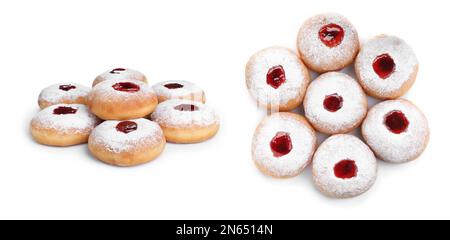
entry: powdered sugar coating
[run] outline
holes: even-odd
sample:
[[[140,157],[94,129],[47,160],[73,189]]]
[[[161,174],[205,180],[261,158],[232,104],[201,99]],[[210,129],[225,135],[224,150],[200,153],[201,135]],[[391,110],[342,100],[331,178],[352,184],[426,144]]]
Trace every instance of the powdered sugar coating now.
[[[76,83],[62,83],[58,84],[55,84],[46,88],[42,90],[38,98],[40,104],[45,103],[45,105],[51,105],[62,104],[66,102],[74,102],[83,98],[86,98],[89,93],[90,88],[84,86]],[[71,89],[67,91],[61,90],[60,87],[64,85],[68,85],[76,87],[75,89]]]
[[[54,130],[60,133],[65,134],[72,134],[76,133],[83,134],[89,134],[99,122],[100,120],[88,110],[87,106],[79,104],[58,104],[46,108],[38,113],[32,120],[32,126],[37,128],[50,130]],[[57,115],[53,114],[54,110],[60,107],[71,107],[77,109],[77,112],[74,114],[67,114]]]
[[[157,95],[162,97],[165,99],[187,99],[200,102],[204,102],[204,93],[202,89],[196,85],[190,82],[186,81],[179,80],[173,81],[167,81],[159,83],[153,86],[153,88]],[[168,84],[179,84],[184,86],[182,88],[170,89],[164,86]]]
[[[151,148],[157,146],[165,141],[163,132],[159,125],[147,119],[140,119],[129,120],[137,123],[137,130],[126,134],[117,130],[116,127],[121,121],[105,121],[94,129],[89,139],[89,144],[101,146],[108,150],[109,152],[116,153],[130,152],[138,150],[142,148]]]
[[[216,112],[210,107],[202,103],[189,100],[173,99],[159,104],[154,112],[152,113],[151,118],[154,121],[165,127],[178,128],[186,128],[205,127],[220,124],[220,119]],[[179,111],[174,108],[180,105],[193,105],[199,108],[197,111]]]
[[[268,174],[275,177],[292,177],[298,175],[307,167],[310,162],[316,146],[316,137],[315,133],[310,126],[308,126],[306,121],[299,121],[300,116],[292,113],[279,113],[267,117],[261,122],[256,131],[253,140],[252,149],[253,159],[257,165],[261,167]],[[274,156],[270,146],[272,139],[276,136],[278,132],[285,132],[289,133],[293,147],[289,154],[278,158]]]
[[[405,92],[413,84],[408,82],[415,80],[418,68],[418,60],[412,48],[403,40],[394,36],[387,36],[383,35],[372,39],[366,42],[362,47],[355,64],[355,69],[359,80],[362,86],[376,97],[384,99],[391,98],[400,97],[401,93]],[[374,70],[373,63],[377,57],[384,54],[388,54],[394,61],[396,65],[395,70],[389,78],[383,80]]]
[[[123,67],[124,71],[114,71],[114,69],[109,70],[105,72],[98,76],[97,77],[94,82],[93,85],[94,86],[104,81],[113,80],[123,81],[132,80],[140,81],[145,82],[147,81],[146,76],[142,73],[136,70],[128,68],[124,68]]]
[[[307,69],[296,54],[287,48],[279,47],[271,47],[261,51],[252,56],[247,65],[246,70],[246,78],[247,86],[252,96],[261,104],[265,106],[272,106],[272,108],[286,104],[293,100],[297,101],[299,105],[303,99],[307,86],[310,80],[309,73]],[[277,89],[274,88],[267,83],[267,74],[270,68],[281,65],[285,71],[286,81]]]
[[[94,102],[97,98],[103,102],[131,101],[142,99],[152,98],[156,96],[153,90],[150,86],[143,82],[134,80],[125,80],[127,81],[119,80],[109,80],[100,83],[95,86],[90,93],[88,97],[88,102]],[[128,92],[115,90],[113,87],[116,83],[120,83],[122,82],[129,82],[138,85],[140,89],[136,92]]]
[[[374,106],[369,112],[362,126],[362,133],[367,143],[381,160],[393,163],[404,163],[415,159],[420,156],[425,149],[429,139],[429,129],[427,120],[423,113],[414,105],[410,102],[404,99],[399,99],[382,102]],[[387,114],[395,110],[400,111],[405,115],[409,122],[409,125],[406,131],[400,134],[393,133],[388,129],[384,123],[386,114]]]
[[[367,98],[363,90],[353,78],[343,73],[331,72],[320,76],[309,85],[304,102],[305,114],[310,123],[317,129],[328,134],[344,133],[350,131],[359,126],[359,125],[363,120],[367,112]],[[343,103],[342,108],[335,112],[330,112],[324,108],[324,100],[328,95],[332,95],[337,94],[343,98]]]
[[[348,198],[357,196],[362,194],[369,190],[372,187],[376,180],[377,174],[377,164],[375,156],[368,146],[364,144],[361,140],[354,136],[350,135],[334,135],[326,140],[317,150],[314,156],[312,165],[314,182],[323,193],[331,197],[338,198]],[[357,174],[355,177],[348,179],[343,179],[336,177],[334,170],[335,165],[343,160],[350,160],[354,161],[357,167]]]
[[[316,71],[321,72],[333,71],[341,69],[351,63],[356,56],[359,50],[359,38],[355,28],[344,16],[334,13],[328,13],[315,16],[306,21],[304,25],[300,28],[297,41],[298,49],[303,60],[309,67]],[[340,45],[332,48],[328,47],[320,40],[319,35],[321,28],[329,24],[336,24],[343,28],[344,32],[344,37]]]

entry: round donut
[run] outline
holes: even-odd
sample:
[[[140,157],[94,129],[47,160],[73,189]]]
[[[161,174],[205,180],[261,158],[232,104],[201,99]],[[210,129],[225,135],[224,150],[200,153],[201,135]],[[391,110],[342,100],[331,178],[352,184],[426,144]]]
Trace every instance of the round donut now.
[[[104,81],[113,80],[125,81],[132,80],[140,81],[146,83],[147,83],[147,79],[145,75],[139,71],[127,68],[116,68],[107,71],[96,77],[92,85],[93,87],[98,84]]]
[[[419,67],[417,58],[412,48],[403,40],[397,37],[383,35],[372,39],[363,45],[355,63],[355,69],[356,75],[360,83],[367,93],[372,96],[381,99],[394,99],[403,96],[412,86],[415,82]]]
[[[100,118],[104,120],[123,120],[140,118],[145,117],[152,113],[156,107],[158,103],[156,95],[150,86],[145,83],[139,81],[131,80],[122,81],[118,80],[109,80],[100,83],[94,87],[88,96],[88,105],[91,111]]]
[[[351,77],[343,73],[331,72],[322,75],[312,82],[308,88],[304,101],[305,116],[314,127],[317,130],[323,133],[332,135],[350,132],[360,126],[367,113],[368,106],[367,97],[357,81]]]
[[[163,130],[163,131],[168,142],[186,144],[203,142],[215,136],[219,129],[220,125],[220,121],[218,116],[212,108],[202,103],[188,100],[173,99],[164,102],[158,105],[155,111],[151,116],[151,119],[159,124]]]
[[[307,20],[299,30],[297,44],[300,55],[305,64],[311,69],[320,73],[339,70],[344,68],[352,63],[358,53],[360,46],[358,34],[354,26],[344,17],[338,14],[332,13],[328,13],[315,16]]]
[[[183,99],[201,102],[204,103],[206,102],[205,94],[203,90],[196,85],[190,82],[186,81],[166,81],[157,84],[153,86],[154,91],[155,91],[157,96],[160,103],[172,99]]]
[[[89,138],[88,147],[93,156],[102,161],[109,164],[123,167],[134,166],[146,163],[158,157],[164,150],[166,143],[163,133],[159,125],[147,119],[140,119],[121,121],[116,121],[112,120],[104,122],[95,128]]]
[[[31,133],[34,139],[39,143],[44,145],[64,147],[86,143],[91,132],[100,121],[99,119],[90,112],[85,105],[77,104],[58,104],[46,108],[40,111],[31,121]]]
[[[375,153],[378,158],[387,162],[394,163],[405,163],[417,159],[424,151],[428,143],[430,134],[427,120],[423,113],[410,101],[402,99],[392,100],[382,102],[376,105],[369,111],[367,116],[362,125],[362,134],[367,143]]]
[[[376,180],[377,176],[377,162],[375,156],[368,146],[363,143],[359,138],[351,135],[334,135],[321,144],[314,155],[312,167],[313,179],[315,184],[321,192],[330,197],[335,198],[349,198],[358,196],[366,192],[372,187]]]
[[[253,159],[257,166],[264,174],[277,178],[287,178],[299,175],[310,163],[314,152],[316,148],[316,134],[305,118],[297,114],[291,113],[277,113],[265,118],[259,125],[256,130],[253,138],[252,151]]]
[[[89,88],[75,83],[59,83],[61,84],[56,84],[48,87],[42,90],[40,94],[38,99],[38,103],[41,109],[43,109],[53,105],[62,104],[86,104],[87,96],[90,90]]]
[[[287,48],[279,47],[272,47],[263,50],[252,56],[248,62],[246,68],[246,84],[251,94],[256,100],[258,104],[271,110],[276,111],[290,111],[300,106],[310,80],[310,76],[308,70],[295,53]]]

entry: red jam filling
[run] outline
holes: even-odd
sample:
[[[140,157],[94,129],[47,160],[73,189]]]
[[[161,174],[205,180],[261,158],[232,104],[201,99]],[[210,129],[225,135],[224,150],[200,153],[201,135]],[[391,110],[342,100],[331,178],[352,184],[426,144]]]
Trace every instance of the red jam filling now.
[[[125,92],[136,92],[140,90],[140,87],[137,85],[133,83],[129,82],[119,82],[121,83],[117,83],[112,86],[115,90]]]
[[[409,125],[409,122],[407,118],[404,114],[403,112],[397,110],[393,111],[392,111],[385,116],[384,124],[391,132],[396,134],[400,134],[406,131]]]
[[[335,94],[329,95],[326,96],[323,102],[323,105],[326,110],[330,112],[336,112],[342,108],[344,99],[339,95],[336,92]]]
[[[123,121],[118,124],[117,123],[116,130],[118,131],[127,134],[131,132],[136,131],[138,127],[137,123],[136,123],[132,121]]]
[[[199,107],[195,105],[189,104],[182,104],[177,106],[173,109],[180,111],[189,111],[193,112],[194,111],[198,111],[199,109]]]
[[[61,107],[56,108],[53,110],[53,114],[57,115],[61,115],[74,114],[78,111],[78,109],[70,107],[63,106],[59,106]]]
[[[325,44],[327,47],[332,48],[339,46],[342,42],[344,38],[345,33],[343,28],[340,26],[336,24],[329,24],[322,27],[319,32],[319,37],[323,44]]]
[[[112,70],[111,69],[110,74],[120,74],[122,72],[126,71],[126,69],[122,68],[116,68]]]
[[[69,85],[60,85],[59,88],[60,90],[65,91],[69,91],[77,88],[75,87],[77,86]]]
[[[282,157],[290,153],[291,152],[293,147],[291,137],[290,139],[290,134],[285,132],[278,132],[272,140],[271,139],[270,146],[272,151],[274,155],[274,157],[278,157],[276,158]]]
[[[373,63],[373,68],[375,72],[380,78],[385,79],[389,78],[394,72],[396,68],[396,66],[395,62],[389,54],[382,54],[375,59]]]
[[[267,84],[274,88],[274,89],[278,89],[286,80],[286,77],[284,69],[281,65],[270,68],[269,70],[266,77],[267,79]]]
[[[358,170],[356,163],[352,160],[346,159],[347,160],[343,160],[336,164],[334,168],[334,173],[337,178],[344,179],[349,179],[353,178],[357,176]]]
[[[181,84],[175,83],[171,83],[164,85],[167,89],[177,89],[185,87]]]

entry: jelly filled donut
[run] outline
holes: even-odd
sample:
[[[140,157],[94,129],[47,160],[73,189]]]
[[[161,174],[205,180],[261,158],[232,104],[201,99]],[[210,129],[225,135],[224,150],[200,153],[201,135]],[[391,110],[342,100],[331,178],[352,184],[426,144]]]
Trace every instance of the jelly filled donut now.
[[[246,80],[247,86],[252,96],[257,100],[258,104],[273,110],[286,111],[290,111],[298,107],[302,101],[307,87],[310,81],[310,76],[306,67],[295,53],[286,48],[280,47],[272,47],[263,50],[252,56],[246,66]]]
[[[105,121],[94,129],[89,139],[88,147],[91,153],[98,159],[104,162],[112,165],[125,167],[129,166],[133,166],[149,162],[159,156],[164,150],[166,142],[162,131],[159,125],[147,119],[136,119],[125,121]]]
[[[316,152],[313,159],[312,169],[314,182],[318,189],[326,195],[335,198],[349,198],[358,196],[364,193],[370,189],[376,181],[377,173],[377,164],[375,156],[368,146],[363,143],[359,138],[351,135],[334,135],[323,142]]]
[[[38,103],[41,109],[54,105],[61,104],[86,104],[87,95],[89,94],[90,89],[84,86],[74,83],[62,83],[60,84],[56,84],[48,87],[41,91],[38,99]]]
[[[38,113],[31,121],[31,133],[33,137],[38,143],[51,146],[69,146],[86,143],[91,132],[100,120],[90,112],[85,105],[77,104],[61,104],[48,107]]]
[[[155,111],[151,116],[151,119],[159,124],[163,130],[163,131],[168,142],[177,143],[197,143],[205,141],[213,137],[218,132],[220,123],[219,117],[212,108],[202,103],[188,100],[173,99],[164,102],[158,105]]]
[[[308,88],[304,101],[305,115],[314,128],[323,133],[330,134],[346,133],[351,131],[360,126],[366,115],[368,106],[367,98],[363,90],[359,85],[357,81],[343,73],[331,72],[322,75],[312,82]]]
[[[355,67],[356,75],[362,86],[369,95],[381,99],[395,99],[405,94],[412,86],[416,78],[419,66],[418,61],[414,52],[410,46],[400,38],[393,36],[387,36],[383,35],[370,40],[362,46],[361,50],[356,60]]]
[[[104,81],[113,80],[121,80],[119,81],[128,80],[133,80],[140,81],[146,83],[147,83],[147,79],[145,75],[139,71],[127,68],[116,68],[107,71],[98,76],[97,76],[92,85],[93,87],[99,83]]]
[[[158,101],[161,103],[168,100],[173,99],[183,99],[201,102],[204,103],[206,102],[204,91],[196,85],[190,82],[184,81],[168,81],[162,82],[157,84],[153,86],[154,91],[155,91],[158,97]]]
[[[405,163],[416,159],[424,152],[429,140],[429,129],[426,117],[416,106],[409,101],[404,99],[400,99],[382,102],[374,106],[369,112],[362,126],[362,134],[367,143],[375,153],[379,159],[393,163]]]
[[[104,120],[122,120],[140,118],[145,117],[152,113],[158,103],[156,95],[150,86],[145,83],[139,81],[131,80],[122,81],[118,80],[109,80],[100,83],[93,88],[88,97],[88,106],[93,113]]]
[[[360,46],[358,35],[356,30],[352,24],[344,17],[338,14],[331,13],[329,14],[323,14],[315,16],[306,21],[299,31],[297,45],[302,59],[308,67],[317,72],[321,73],[339,70],[351,64],[355,58],[359,50]]]
[[[310,162],[316,147],[316,134],[305,118],[297,114],[291,113],[277,113],[265,118],[256,129],[253,140],[252,149],[253,160],[261,171],[267,175],[278,178],[285,178],[297,176],[305,169]]]

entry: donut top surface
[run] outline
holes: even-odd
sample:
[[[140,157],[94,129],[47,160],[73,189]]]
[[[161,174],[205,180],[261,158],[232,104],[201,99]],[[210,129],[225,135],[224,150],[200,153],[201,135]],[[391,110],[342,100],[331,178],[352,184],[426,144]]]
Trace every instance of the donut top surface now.
[[[91,101],[93,97],[100,99],[104,102],[122,100],[145,98],[149,95],[153,95],[154,93],[153,89],[145,83],[140,81],[132,80],[108,80],[98,84],[93,88],[89,97]]]
[[[310,161],[316,145],[316,138],[314,130],[307,124],[306,120],[302,121],[298,119],[301,117],[295,114],[285,113],[271,115],[265,118],[258,127],[253,140],[253,152],[254,160],[259,164],[264,166],[273,175],[278,177],[287,176],[292,176],[298,174]]]
[[[331,72],[322,75],[312,82],[308,88],[304,102],[305,114],[309,120],[315,124],[322,125],[332,131],[337,131],[343,128],[351,128],[365,117],[367,110],[367,98],[363,90],[358,83],[358,82],[351,77],[343,73]]]
[[[74,101],[81,97],[85,97],[90,93],[90,88],[81,85],[76,83],[62,83],[58,84],[55,84],[46,88],[40,93],[39,98],[40,101],[45,101],[51,103],[55,103],[61,100],[67,100]]]
[[[100,81],[115,80],[140,80],[145,79],[145,78],[144,74],[136,70],[128,68],[115,68],[107,71],[103,73],[96,78],[97,83],[102,82]]]
[[[302,89],[306,89],[306,87],[309,82],[309,72],[295,53],[288,49],[281,47],[271,47],[261,51],[252,56],[247,65],[246,71],[247,85],[252,95],[261,103],[286,104],[290,101],[299,97],[303,98]]]
[[[167,127],[180,128],[199,127],[203,127],[218,124],[220,123],[219,117],[215,111],[210,107],[202,103],[189,100],[172,99],[159,104],[154,112],[151,116],[152,120],[153,120]]]
[[[429,129],[427,120],[421,111],[414,105],[408,101],[403,99],[399,99],[382,102],[374,106],[369,112],[366,119],[363,124],[363,134],[367,142],[381,159],[392,162],[406,162],[412,160],[419,155],[427,143],[429,135]]]
[[[146,119],[133,119],[135,120],[119,121],[105,121],[94,129],[90,138],[90,142],[107,148],[109,151],[117,153],[126,152],[137,149],[141,147],[155,146],[164,141],[164,136],[162,131],[158,124]]]
[[[91,131],[99,121],[99,119],[91,113],[85,105],[77,104],[60,104],[51,106],[41,111],[33,118],[32,123],[34,127],[45,129],[52,129],[64,133],[86,133]]]
[[[327,66],[330,61],[334,61],[336,59],[351,59],[356,55],[359,48],[359,40],[357,32],[353,25],[344,17],[341,15],[332,13],[315,16],[311,18],[301,27],[298,38],[298,45],[301,55],[315,66]]]
[[[417,72],[418,64],[417,58],[412,48],[403,40],[397,37],[383,35],[370,40],[363,45],[356,61],[357,72],[359,73],[359,79],[363,85],[379,95],[389,95],[394,94],[402,88],[406,81],[407,81]]]
[[[179,98],[191,95],[193,96],[197,95],[201,95],[203,94],[203,90],[201,88],[191,82],[178,80],[176,81],[167,81],[159,83],[153,86],[153,88],[157,95],[165,97],[166,99]],[[198,101],[202,101],[204,99],[198,99]]]
[[[368,146],[355,136],[342,134],[332,136],[325,141],[317,150],[314,156],[313,163],[313,172],[317,182],[321,187],[321,189],[331,193],[337,197],[349,197],[361,194],[367,190],[373,184],[376,179],[377,168],[377,164],[375,156]]]

